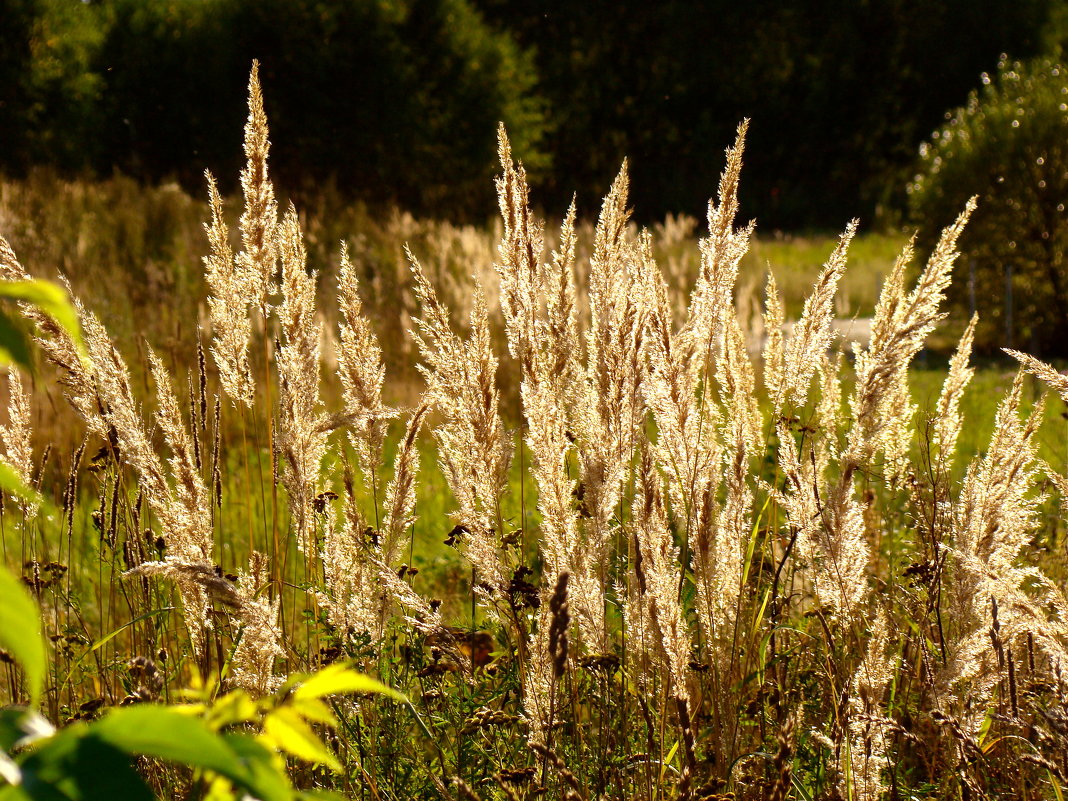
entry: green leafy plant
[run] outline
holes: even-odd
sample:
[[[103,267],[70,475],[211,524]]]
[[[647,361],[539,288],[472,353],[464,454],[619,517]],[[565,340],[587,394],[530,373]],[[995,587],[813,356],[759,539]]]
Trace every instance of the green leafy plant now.
[[[29,371],[33,366],[30,339],[24,327],[7,312],[7,306],[16,303],[29,304],[49,315],[70,337],[83,356],[84,352],[77,315],[65,290],[53,283],[39,279],[0,282],[0,301],[4,302],[0,308],[0,364],[13,365]],[[27,484],[14,468],[7,461],[0,461],[0,490],[25,498],[33,499],[38,505],[43,500],[35,490]]]
[[[36,706],[44,677],[45,651],[40,630],[40,615],[30,595],[10,573],[0,567],[0,645],[21,665],[30,687],[31,709],[7,708],[0,711],[0,801],[33,800],[109,801],[119,798],[141,801],[155,796],[134,766],[134,758],[144,757],[191,768],[193,784],[202,784],[213,801],[251,796],[266,801],[284,801],[305,796],[292,787],[282,754],[340,771],[340,765],[314,727],[334,727],[339,722],[328,704],[329,697],[349,693],[378,694],[406,703],[404,695],[343,664],[335,664],[309,676],[292,676],[276,694],[255,701],[240,688],[217,696],[218,683],[209,681],[188,692],[191,702],[179,705],[140,704],[112,709],[101,719],[90,723],[76,722],[58,731],[31,707]]]
[[[1053,356],[1068,356],[1068,342],[1063,335],[1063,325],[1068,316],[1068,211],[1068,70],[1049,59],[1024,62],[1002,59],[995,74],[982,76],[982,85],[921,148],[919,171],[909,190],[912,216],[921,225],[927,246],[970,196],[979,195],[980,204],[961,240],[961,275],[949,295],[961,312],[979,311],[976,345],[988,349],[1000,346],[1023,347]]]

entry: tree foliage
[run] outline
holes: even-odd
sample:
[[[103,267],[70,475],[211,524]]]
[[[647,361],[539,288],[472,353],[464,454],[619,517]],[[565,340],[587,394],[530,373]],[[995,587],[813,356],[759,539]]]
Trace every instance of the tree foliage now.
[[[488,26],[468,0],[159,0],[102,0],[91,6],[66,0],[26,0],[16,28],[0,34],[30,46],[27,52],[3,49],[15,82],[3,91],[22,93],[8,105],[16,115],[12,128],[27,142],[0,155],[8,170],[34,162],[107,174],[116,169],[146,180],[175,178],[199,190],[205,165],[221,176],[236,174],[246,77],[253,59],[259,60],[273,130],[280,146],[272,152],[272,171],[293,195],[334,181],[352,196],[398,204],[415,211],[443,210],[446,216],[462,217],[491,203],[496,124],[503,119],[520,135],[516,146],[534,165],[545,162],[538,144],[544,127],[541,106],[532,91],[536,74],[528,56],[509,35]]]
[[[680,209],[699,215],[718,179],[719,155],[741,118],[750,117],[750,159],[742,192],[743,213],[757,218],[761,228],[823,227],[836,230],[854,215],[869,223],[877,212],[901,210],[904,186],[911,174],[917,146],[942,119],[946,109],[961,104],[981,71],[992,69],[1002,51],[1024,58],[1036,52],[1053,2],[1028,0],[1010,4],[988,0],[863,0],[774,0],[640,3],[593,0],[579,4],[550,0],[479,0],[491,20],[512,26],[522,44],[536,48],[538,69],[555,123],[548,140],[558,183],[541,189],[562,210],[575,190],[590,204],[600,197],[624,156],[630,157],[632,182],[648,214]]]
[[[979,311],[981,324],[975,341],[984,348],[1015,346],[1052,356],[1068,356],[1064,327],[1068,314],[1068,265],[1064,256],[1068,241],[1068,119],[1068,70],[1045,58],[1025,63],[1003,59],[994,75],[982,75],[982,85],[921,148],[921,170],[909,188],[912,213],[928,237],[960,210],[969,196],[979,195],[979,206],[960,243],[969,280],[958,280],[953,298],[961,311]]]
[[[751,118],[752,160],[741,204],[765,228],[839,228],[846,218],[900,212],[917,145],[1004,51],[1023,59],[1060,40],[1057,0],[948,0],[935,4],[914,0],[752,0],[563,3],[559,0],[153,0],[6,0],[0,8],[0,168],[11,173],[35,162],[108,175],[116,169],[148,181],[174,177],[199,191],[203,166],[220,175],[236,175],[244,80],[253,59],[258,59],[277,147],[272,153],[274,172],[290,195],[334,181],[345,195],[453,219],[476,218],[489,204],[496,123],[504,120],[546,206],[561,213],[577,190],[580,209],[590,210],[627,156],[650,218],[675,210],[700,215],[717,178],[718,156],[742,118]]]

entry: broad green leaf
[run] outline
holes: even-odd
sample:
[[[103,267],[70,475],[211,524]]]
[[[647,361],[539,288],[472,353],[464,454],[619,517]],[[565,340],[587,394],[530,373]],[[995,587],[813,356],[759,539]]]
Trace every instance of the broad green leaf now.
[[[25,587],[6,568],[0,567],[0,597],[3,601],[0,605],[0,647],[12,655],[22,668],[31,699],[31,705],[36,706],[41,690],[45,673],[45,649],[41,631],[41,619],[36,605]]]
[[[7,314],[0,310],[0,362],[19,365],[28,371],[32,370],[32,358],[29,338],[25,331],[15,324]]]
[[[327,667],[311,676],[298,686],[293,695],[295,700],[310,698],[319,698],[330,695],[349,693],[375,693],[385,695],[401,702],[406,700],[404,695],[390,687],[343,664],[336,664]]]
[[[15,469],[7,462],[0,458],[0,488],[5,492],[39,505],[44,505],[44,499],[36,490],[25,484]]]
[[[56,730],[51,723],[37,712],[29,709],[17,707],[0,708],[0,751],[10,752],[17,748],[22,748],[32,744],[49,738],[56,734]]]
[[[280,707],[272,712],[265,718],[263,738],[279,749],[308,762],[323,764],[335,770],[342,769],[337,760],[297,711],[288,707]]]
[[[284,797],[271,792],[271,787],[261,787],[245,762],[224,739],[209,729],[204,721],[164,706],[146,704],[114,710],[91,727],[94,735],[128,753],[153,757],[194,767],[208,769],[226,777],[265,801]]]
[[[151,801],[154,797],[132,765],[130,756],[114,745],[94,736],[85,725],[74,724],[40,745],[18,760],[22,772],[21,797],[42,801],[59,799],[79,801],[112,801],[117,798],[126,801]]]
[[[84,353],[84,347],[77,313],[72,305],[66,292],[63,288],[51,282],[38,279],[15,281],[0,281],[0,298],[26,302],[33,304],[51,316],[68,334],[80,350]]]

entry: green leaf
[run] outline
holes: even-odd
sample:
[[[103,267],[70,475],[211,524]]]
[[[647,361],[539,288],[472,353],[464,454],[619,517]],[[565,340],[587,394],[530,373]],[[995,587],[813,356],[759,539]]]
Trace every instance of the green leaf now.
[[[0,710],[0,751],[12,752],[16,747],[23,747],[52,737],[56,732],[55,728],[43,717],[38,712],[18,707],[7,707]]]
[[[238,756],[248,775],[247,785],[261,801],[290,801],[292,794],[287,776],[276,768],[273,754],[252,736],[241,734],[226,734],[221,736],[227,744]]]
[[[1047,769],[1047,774],[1057,801],[1064,801],[1064,796],[1057,780],[1052,771]]]
[[[14,281],[0,281],[0,297],[33,304],[51,316],[68,334],[84,355],[84,345],[81,334],[78,316],[65,290],[57,284],[39,279]]]
[[[344,664],[335,664],[323,669],[310,677],[298,686],[293,695],[295,700],[324,697],[329,695],[349,693],[375,693],[385,695],[401,702],[408,700],[403,694],[372,678],[356,671]]]
[[[21,771],[19,767],[4,750],[0,750],[0,780],[9,784],[21,784],[22,778]]]
[[[45,648],[42,636],[40,614],[34,601],[24,586],[6,568],[0,567],[0,597],[3,601],[0,605],[0,647],[12,655],[22,668],[29,691],[32,706],[37,706],[45,674]]]
[[[194,767],[210,770],[224,776],[264,801],[286,798],[285,793],[280,794],[272,786],[260,784],[255,773],[227,741],[212,731],[201,719],[185,714],[173,708],[156,705],[139,705],[114,710],[105,717],[91,726],[93,733],[102,740],[128,753],[153,757]]]
[[[335,770],[341,770],[341,766],[335,757],[296,710],[286,707],[280,707],[269,714],[264,721],[264,738],[279,749],[308,762],[323,764]]]
[[[32,358],[30,346],[30,339],[24,330],[17,326],[7,314],[0,310],[0,362],[19,365],[28,371],[32,370]]]
[[[0,458],[0,488],[5,492],[39,505],[44,505],[44,500],[38,492],[24,483],[16,470],[7,462]]]
[[[209,713],[209,721],[214,728],[222,728],[240,723],[258,720],[259,709],[256,703],[243,690],[234,690],[218,698],[211,707]]]
[[[300,714],[304,719],[314,723],[318,723],[333,727],[337,727],[337,719],[333,712],[321,699],[315,698],[293,699],[289,706]]]
[[[19,761],[22,774],[21,797],[42,801],[112,801],[120,798],[126,801],[151,801],[153,796],[132,765],[131,757],[121,749],[94,736],[86,726],[76,724],[65,729],[54,737],[44,742]]]

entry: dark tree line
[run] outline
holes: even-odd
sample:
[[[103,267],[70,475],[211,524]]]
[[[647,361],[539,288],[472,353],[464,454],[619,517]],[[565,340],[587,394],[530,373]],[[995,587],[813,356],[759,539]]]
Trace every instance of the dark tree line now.
[[[355,197],[453,218],[479,217],[491,210],[495,125],[503,119],[536,180],[539,200],[558,213],[576,191],[583,207],[593,208],[625,156],[630,158],[639,214],[655,217],[672,210],[699,213],[717,181],[724,149],[742,117],[752,118],[743,196],[744,212],[767,227],[840,227],[847,218],[902,208],[902,188],[914,169],[916,148],[1005,52],[1025,58],[1042,48],[1056,0],[941,0],[772,0],[638,3],[627,0],[334,0],[97,0],[0,0],[0,167],[10,175],[38,162],[92,174],[118,169],[150,181],[172,176],[197,188],[205,166],[223,176],[236,175],[248,65],[258,57],[273,132],[275,173],[291,191],[312,191],[328,182]]]
[[[987,0],[792,0],[622,3],[605,0],[565,3],[554,0],[479,0],[491,20],[514,30],[522,45],[536,49],[542,91],[555,114],[547,144],[555,162],[550,192],[558,201],[577,187],[585,197],[596,197],[624,155],[631,157],[635,192],[646,212],[676,209],[698,210],[716,183],[722,153],[741,117],[752,118],[743,187],[743,207],[766,227],[839,226],[856,214],[871,219],[877,208],[900,208],[901,190],[911,172],[919,143],[942,122],[944,111],[963,101],[983,70],[992,70],[1003,51],[1023,58],[1039,48],[1052,5],[1044,0],[1005,3]]]

